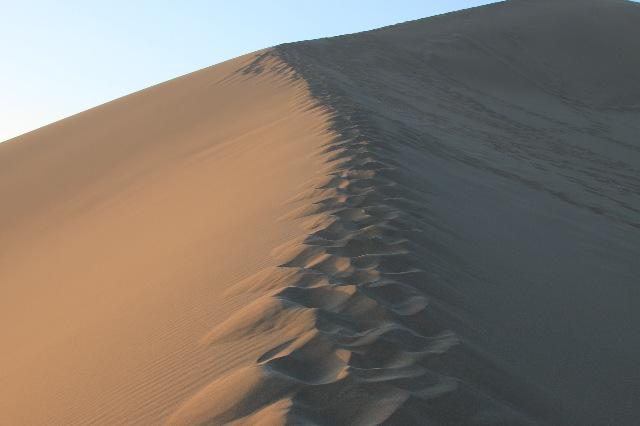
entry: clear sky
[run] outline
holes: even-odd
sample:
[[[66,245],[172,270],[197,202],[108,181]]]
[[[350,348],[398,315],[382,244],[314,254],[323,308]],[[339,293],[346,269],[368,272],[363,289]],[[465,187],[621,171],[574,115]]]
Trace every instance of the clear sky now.
[[[58,0],[0,0],[0,141],[7,139],[126,94],[195,70],[256,50],[281,43],[356,32],[405,21],[494,2],[478,0],[253,0],[205,0],[127,0],[94,1]]]

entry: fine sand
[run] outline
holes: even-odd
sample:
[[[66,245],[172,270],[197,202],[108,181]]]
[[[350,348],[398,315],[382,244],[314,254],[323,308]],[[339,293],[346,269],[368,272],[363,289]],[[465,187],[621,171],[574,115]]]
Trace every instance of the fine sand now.
[[[0,424],[111,424],[522,425],[635,425],[640,417],[640,153],[640,5],[620,0],[514,0],[352,35],[276,46],[158,85],[0,144]]]

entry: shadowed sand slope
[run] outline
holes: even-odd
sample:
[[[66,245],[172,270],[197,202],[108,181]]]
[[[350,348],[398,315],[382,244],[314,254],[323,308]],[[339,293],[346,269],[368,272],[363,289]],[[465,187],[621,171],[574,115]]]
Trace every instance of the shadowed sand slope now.
[[[0,420],[10,423],[62,423],[402,425],[635,424],[640,416],[640,372],[635,364],[640,350],[640,60],[640,6],[617,0],[515,0],[358,34],[277,46],[134,94],[0,145],[0,194],[3,198],[0,264],[2,332]]]

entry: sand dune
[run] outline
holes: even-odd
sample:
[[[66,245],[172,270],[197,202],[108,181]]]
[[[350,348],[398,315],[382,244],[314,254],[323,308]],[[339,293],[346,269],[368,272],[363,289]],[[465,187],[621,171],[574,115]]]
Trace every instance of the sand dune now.
[[[0,145],[0,280],[2,288],[0,424],[398,424],[555,424],[634,425],[640,416],[640,370],[635,366],[640,347],[640,54],[640,6],[617,0],[515,0],[347,36],[277,46],[191,74],[104,105]]]

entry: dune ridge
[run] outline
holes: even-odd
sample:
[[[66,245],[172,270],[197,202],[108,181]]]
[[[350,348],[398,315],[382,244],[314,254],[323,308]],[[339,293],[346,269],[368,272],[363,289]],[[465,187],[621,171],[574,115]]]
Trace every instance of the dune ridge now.
[[[296,199],[305,202],[289,215],[306,220],[307,237],[293,240],[274,250],[279,267],[262,271],[231,288],[226,297],[250,294],[256,299],[209,332],[202,341],[209,345],[252,340],[269,333],[273,346],[257,357],[256,364],[219,377],[190,398],[167,420],[167,424],[414,424],[428,422],[454,424],[536,424],[537,420],[527,410],[546,408],[522,397],[528,390],[486,355],[452,331],[451,324],[459,321],[456,307],[420,290],[420,284],[429,278],[412,257],[408,234],[422,232],[414,225],[422,220],[405,207],[425,208],[416,202],[414,192],[394,178],[399,165],[389,160],[388,147],[347,99],[337,96],[328,86],[313,87],[317,108],[328,110],[333,138],[317,153],[330,167],[329,172],[308,183]],[[254,74],[279,71],[269,67],[269,57],[295,70],[288,78],[317,84],[323,80],[294,60],[284,47],[267,51],[240,72]]]

